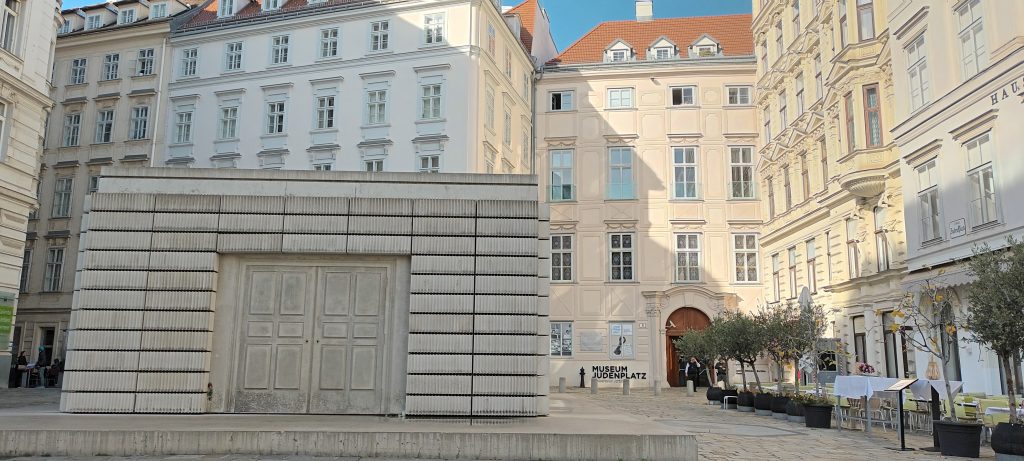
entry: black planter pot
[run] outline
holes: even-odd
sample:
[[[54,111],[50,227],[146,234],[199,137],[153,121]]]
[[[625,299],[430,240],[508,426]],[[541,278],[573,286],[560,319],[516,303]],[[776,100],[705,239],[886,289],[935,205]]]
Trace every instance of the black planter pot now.
[[[787,420],[787,413],[786,408],[791,398],[784,396],[775,396],[772,400],[771,408],[772,416],[776,419],[783,420]]]
[[[978,458],[980,454],[981,432],[983,427],[981,424],[956,422],[950,421],[934,421],[933,426],[938,435],[940,451],[943,456],[952,456],[974,458]]]
[[[772,404],[773,396],[770,394],[756,394],[754,398],[754,403],[755,413],[760,416],[771,416],[772,410]]]
[[[720,404],[722,400],[723,396],[723,389],[716,387],[709,387],[706,392],[706,397],[708,401]]]
[[[749,392],[739,392],[737,398],[737,409],[742,412],[754,412],[754,402],[755,398],[753,393]]]
[[[786,410],[787,420],[791,422],[800,423],[804,423],[805,419],[804,406],[800,403],[796,401],[791,399],[786,406]]]
[[[725,409],[737,409],[738,392],[736,389],[722,389],[722,400],[725,405]],[[731,399],[726,403],[725,397],[737,397],[736,399]]]
[[[1024,425],[1019,424],[999,423],[994,430],[991,437],[991,445],[996,454],[1019,456],[1024,456]]]
[[[827,429],[831,428],[833,406],[812,406],[804,406],[805,420],[805,426],[809,428],[814,428]]]

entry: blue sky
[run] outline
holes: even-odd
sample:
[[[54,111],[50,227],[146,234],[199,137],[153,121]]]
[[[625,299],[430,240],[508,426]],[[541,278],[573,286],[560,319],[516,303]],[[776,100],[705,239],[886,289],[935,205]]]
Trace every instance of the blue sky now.
[[[629,19],[635,18],[634,0],[541,0],[542,5],[547,9],[551,18],[553,35],[559,50],[562,50],[602,21]],[[701,16],[705,15],[747,13],[751,12],[751,0],[654,0],[655,17]],[[100,0],[64,0],[63,7],[67,8],[96,3]],[[503,4],[511,6],[518,4],[522,0],[502,0]]]

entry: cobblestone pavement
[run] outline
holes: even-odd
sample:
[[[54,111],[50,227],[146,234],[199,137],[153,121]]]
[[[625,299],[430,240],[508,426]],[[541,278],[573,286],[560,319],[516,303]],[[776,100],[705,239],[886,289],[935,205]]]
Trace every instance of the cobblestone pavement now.
[[[425,461],[423,460],[402,459],[360,458],[314,457],[292,456],[262,456],[240,455],[210,455],[206,456],[196,455],[175,455],[173,456],[127,457],[96,457],[76,458],[54,457],[32,457],[6,458],[0,457],[0,460],[11,461]],[[489,461],[487,460],[476,460],[480,461]]]
[[[590,395],[588,390],[571,389],[570,393],[577,397],[587,398],[607,408],[650,418],[697,435],[701,461],[777,460],[821,459],[831,461],[878,461],[960,459],[943,457],[935,453],[918,451],[900,452],[888,449],[899,445],[897,432],[891,429],[884,431],[877,424],[870,435],[860,430],[808,429],[804,425],[776,420],[771,418],[707,405],[703,390],[688,398],[683,389],[667,389],[658,397],[647,389],[633,390],[629,396],[623,396],[620,389],[602,389],[598,395]],[[931,447],[931,435],[908,434],[907,443],[908,448]],[[988,446],[982,446],[981,458],[994,459],[994,454]]]

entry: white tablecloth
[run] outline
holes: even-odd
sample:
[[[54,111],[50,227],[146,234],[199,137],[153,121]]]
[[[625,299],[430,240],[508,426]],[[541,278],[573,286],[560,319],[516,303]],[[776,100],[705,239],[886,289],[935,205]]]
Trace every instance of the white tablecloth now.
[[[945,382],[941,380],[934,380],[920,379],[909,388],[918,399],[931,400],[931,389],[934,388],[938,393],[940,400],[947,400],[947,396],[945,386]],[[952,390],[954,398],[959,394],[964,384],[959,381],[950,381],[950,386]]]
[[[985,409],[985,415],[988,416],[995,414],[1009,414],[1011,409],[1004,407],[990,407]],[[1024,408],[1018,408],[1018,415],[1024,416]]]
[[[835,382],[834,395],[847,398],[853,398],[872,397],[875,393],[883,391],[901,380],[897,378],[888,378],[869,376],[853,375],[851,376],[837,376]],[[917,398],[931,400],[931,387],[938,391],[941,400],[946,400],[945,383],[939,379],[934,381],[923,379],[914,383],[910,388]],[[955,396],[962,389],[962,382],[953,381],[949,382]]]

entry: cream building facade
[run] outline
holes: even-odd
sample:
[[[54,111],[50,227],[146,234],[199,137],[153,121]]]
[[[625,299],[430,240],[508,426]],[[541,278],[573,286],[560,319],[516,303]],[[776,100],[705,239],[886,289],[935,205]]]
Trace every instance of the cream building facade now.
[[[900,282],[906,271],[907,257],[898,149],[890,131],[894,125],[894,91],[890,50],[890,32],[886,26],[887,0],[753,0],[754,34],[758,57],[757,103],[764,146],[760,153],[759,173],[765,193],[765,224],[761,241],[765,282],[763,296],[767,302],[794,302],[805,286],[832,315],[830,335],[842,341],[853,360],[871,364],[884,376],[900,377],[916,373],[912,355],[903,354],[904,346],[898,336],[884,334],[883,326],[893,321],[889,313],[902,297]]]
[[[971,255],[976,245],[986,244],[995,249],[1006,246],[1006,236],[1024,236],[1024,209],[1013,205],[1015,197],[1024,196],[1024,164],[1019,160],[1024,138],[1021,128],[1024,106],[1024,3],[987,0],[941,1],[935,0],[916,0],[889,3],[888,21],[892,36],[896,120],[892,133],[902,156],[902,182],[906,197],[907,231],[909,275],[905,281],[906,290],[915,290],[926,280],[954,286],[960,305],[964,305],[971,279],[959,263]],[[964,392],[983,392],[993,395],[1007,394],[1004,377],[1007,372],[993,352],[970,342],[968,330],[959,340],[958,354],[943,371],[951,379],[964,381]],[[928,363],[929,355],[917,351],[918,363]],[[1016,363],[1014,372],[1020,377],[1020,363]]]
[[[670,340],[687,328],[700,328],[725,309],[752,309],[758,302],[763,274],[759,254],[762,209],[754,173],[759,148],[753,92],[756,65],[751,51],[750,15],[652,20],[649,2],[638,2],[638,20],[602,23],[545,67],[537,88],[537,154],[543,200],[551,205],[551,381],[564,377],[572,385],[597,377],[604,386],[628,377],[638,386],[678,386],[678,359]]]
[[[7,370],[13,356],[17,356],[21,331],[15,326],[16,309],[20,302],[19,287],[23,272],[22,257],[27,250],[25,236],[29,215],[37,206],[36,186],[45,121],[52,106],[50,96],[50,72],[53,56],[52,49],[59,17],[56,13],[60,3],[55,0],[10,0],[0,7],[0,370]],[[3,379],[0,388],[9,384]]]

